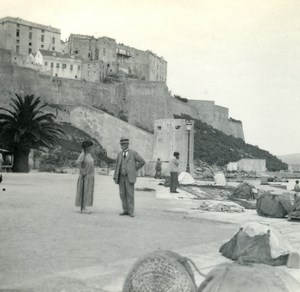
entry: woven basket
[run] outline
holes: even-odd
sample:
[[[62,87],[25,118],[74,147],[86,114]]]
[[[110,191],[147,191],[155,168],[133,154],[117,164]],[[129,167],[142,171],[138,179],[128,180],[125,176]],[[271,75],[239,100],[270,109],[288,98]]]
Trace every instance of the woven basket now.
[[[124,284],[122,292],[196,292],[196,286],[192,269],[187,261],[188,259],[183,257],[176,253],[169,251],[155,251],[139,259],[134,265],[127,276]]]

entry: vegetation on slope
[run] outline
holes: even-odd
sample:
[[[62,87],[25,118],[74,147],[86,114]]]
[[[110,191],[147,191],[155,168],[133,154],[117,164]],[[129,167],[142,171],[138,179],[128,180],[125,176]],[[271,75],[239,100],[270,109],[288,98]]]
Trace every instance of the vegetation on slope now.
[[[114,160],[108,157],[105,149],[99,144],[97,140],[93,138],[83,131],[67,123],[62,123],[62,127],[64,131],[66,136],[60,141],[60,145],[46,152],[34,152],[35,159],[40,160],[40,171],[55,171],[56,168],[65,167],[75,167],[75,163],[81,151],[81,144],[83,140],[92,140],[95,146],[94,146],[92,155],[95,162],[95,166],[100,166],[107,163],[112,163]]]
[[[287,169],[287,164],[284,163],[275,156],[265,150],[261,149],[257,146],[245,143],[242,139],[227,135],[200,120],[194,119],[187,115],[183,114],[179,116],[175,114],[174,118],[181,119],[194,120],[194,128],[195,132],[194,137],[194,159],[200,159],[211,165],[215,164],[220,166],[224,166],[230,162],[235,162],[243,158],[249,158],[266,159],[266,166],[269,171],[277,171]]]

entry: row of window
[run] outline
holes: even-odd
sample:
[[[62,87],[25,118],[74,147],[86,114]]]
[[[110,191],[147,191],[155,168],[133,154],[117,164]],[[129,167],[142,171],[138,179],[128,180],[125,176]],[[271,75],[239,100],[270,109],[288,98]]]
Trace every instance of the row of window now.
[[[18,28],[16,31],[16,37],[20,37],[20,31]],[[41,35],[41,42],[44,42],[45,38],[45,36],[43,35]],[[32,39],[32,32],[29,32],[29,39]],[[55,44],[55,37],[52,37],[52,44]]]
[[[44,33],[46,31],[42,29],[41,28],[41,32]],[[18,28],[19,26],[20,28],[20,24],[16,24]],[[32,30],[32,27],[29,27],[29,30]],[[3,25],[5,23],[4,21]]]
[[[67,64],[61,64],[62,69],[67,69]],[[50,68],[54,68],[54,64],[52,61],[50,64]],[[56,68],[60,68],[60,63],[56,63]],[[68,65],[70,66],[70,70],[73,70],[73,66],[76,66],[74,65]],[[48,66],[48,62],[43,63],[46,65],[44,66]],[[80,65],[79,66],[78,64],[77,69],[80,70]]]
[[[18,45],[16,45],[16,53],[20,53],[20,46]],[[30,54],[32,52],[32,48],[31,48],[28,49],[28,54]],[[41,46],[41,49],[45,48],[44,47],[43,43]],[[29,43],[29,44],[30,48],[32,46],[32,43]],[[52,47],[53,52],[55,49],[55,47]],[[19,42],[17,39],[17,44],[19,44]]]

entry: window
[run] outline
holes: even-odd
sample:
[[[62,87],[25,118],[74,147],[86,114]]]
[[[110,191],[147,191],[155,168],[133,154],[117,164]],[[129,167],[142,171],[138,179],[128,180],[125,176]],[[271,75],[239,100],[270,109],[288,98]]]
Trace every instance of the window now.
[[[29,46],[32,46],[32,43],[30,41]]]
[[[29,53],[29,55],[32,51],[32,50],[30,47],[28,51]]]
[[[43,30],[42,30],[41,29],[42,33],[46,32]]]
[[[60,67],[58,62],[56,65],[56,68],[59,68]]]
[[[56,38],[52,37],[52,44],[55,44],[55,39]]]
[[[70,65],[70,70],[73,70],[73,65]]]
[[[41,35],[41,42],[44,42],[44,35]]]
[[[78,70],[80,70],[80,65],[78,65]]]
[[[18,39],[17,38],[16,43],[19,44],[20,40]]]
[[[20,24],[17,24],[17,27],[20,27]]]
[[[48,64],[48,62],[45,62],[45,66],[49,65]]]
[[[29,30],[32,30],[32,27],[29,27]]]
[[[66,64],[62,64],[62,68],[65,69],[66,68]]]
[[[16,53],[19,53],[19,46],[16,46]]]
[[[44,48],[44,45],[42,43],[41,48]]]
[[[52,50],[55,50],[55,47],[52,47]]]
[[[55,67],[54,66],[53,62],[52,64],[51,62],[51,68]]]
[[[77,75],[75,75],[75,79],[77,79]]]
[[[29,32],[29,39],[32,39],[32,32]]]
[[[16,31],[16,36],[19,37],[20,35],[20,30],[18,28]]]

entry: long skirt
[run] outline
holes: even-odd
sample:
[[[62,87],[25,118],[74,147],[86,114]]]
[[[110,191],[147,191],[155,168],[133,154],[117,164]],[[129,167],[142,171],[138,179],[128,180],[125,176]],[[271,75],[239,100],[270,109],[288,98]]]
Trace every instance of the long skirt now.
[[[94,185],[94,175],[88,175],[84,177],[80,175],[77,182],[77,189],[75,202],[75,206],[77,207],[81,207],[91,206],[93,205]],[[81,203],[83,199],[83,204],[81,204]]]

